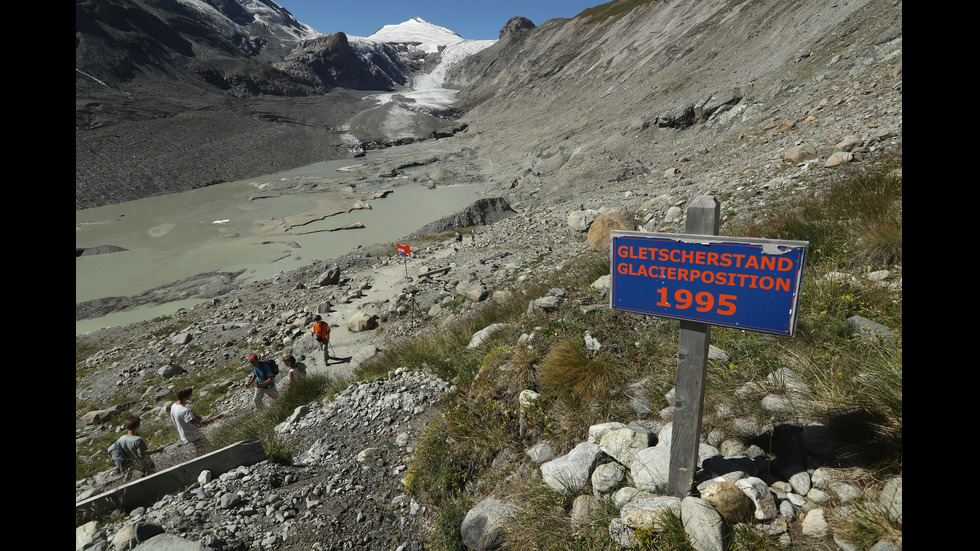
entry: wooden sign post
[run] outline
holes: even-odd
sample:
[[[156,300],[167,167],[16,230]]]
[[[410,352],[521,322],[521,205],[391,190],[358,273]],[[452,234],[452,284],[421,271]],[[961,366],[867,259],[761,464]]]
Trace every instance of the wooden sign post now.
[[[690,491],[697,464],[708,353],[710,337],[710,324],[681,320],[679,341],[673,424],[668,477],[668,493],[676,497],[685,497]],[[690,234],[717,235],[720,211],[719,204],[713,197],[701,197],[688,207],[685,231]]]

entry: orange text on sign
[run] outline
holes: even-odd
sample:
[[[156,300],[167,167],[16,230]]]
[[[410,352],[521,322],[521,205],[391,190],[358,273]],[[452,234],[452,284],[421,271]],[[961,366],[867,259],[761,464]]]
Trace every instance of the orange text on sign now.
[[[695,264],[708,266],[731,267],[743,269],[753,269],[784,272],[793,270],[793,262],[792,258],[770,255],[755,255],[732,253],[721,253],[709,251],[688,251],[651,247],[641,247],[622,245],[617,248],[617,253],[620,258],[635,260],[647,260],[661,262],[671,262],[677,264]]]
[[[618,273],[622,275],[637,276],[683,281],[700,281],[707,284],[712,284],[790,292],[792,282],[790,278],[784,278],[751,274],[741,274],[682,268],[658,266],[637,265],[621,262],[616,267]]]

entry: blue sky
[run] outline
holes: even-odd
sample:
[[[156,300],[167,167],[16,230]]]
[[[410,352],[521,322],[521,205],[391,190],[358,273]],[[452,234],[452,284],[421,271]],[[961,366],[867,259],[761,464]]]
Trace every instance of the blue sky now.
[[[454,31],[463,38],[476,40],[497,39],[500,30],[512,16],[524,16],[538,25],[549,19],[557,17],[570,18],[587,8],[604,3],[609,0],[494,0],[475,2],[461,0],[274,0],[288,10],[299,21],[312,27],[321,33],[343,32],[354,36],[369,36],[384,25],[401,23],[415,17]]]

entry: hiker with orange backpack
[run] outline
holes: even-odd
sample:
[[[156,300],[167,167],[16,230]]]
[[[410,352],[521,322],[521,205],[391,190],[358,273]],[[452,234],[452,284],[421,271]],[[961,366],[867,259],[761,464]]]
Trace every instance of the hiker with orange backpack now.
[[[329,351],[330,328],[328,323],[322,320],[321,315],[316,315],[314,318],[314,322],[312,328],[311,333],[323,352],[323,358],[324,366],[329,365],[328,359],[330,358]]]

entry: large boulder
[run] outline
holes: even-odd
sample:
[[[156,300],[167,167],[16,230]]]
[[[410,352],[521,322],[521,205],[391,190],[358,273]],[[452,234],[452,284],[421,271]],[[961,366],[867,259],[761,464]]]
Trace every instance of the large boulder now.
[[[341,272],[339,266],[335,265],[331,265],[321,274],[317,280],[317,284],[321,286],[332,285],[336,285],[339,281]]]
[[[565,455],[545,463],[541,465],[542,480],[554,490],[560,492],[570,492],[574,493],[580,491],[590,479],[594,467],[601,451],[598,444],[591,442],[582,442]]]
[[[473,349],[479,347],[480,345],[494,334],[509,327],[509,324],[497,323],[488,326],[475,333],[471,338],[471,340],[467,347],[469,349]]]
[[[764,481],[756,477],[748,477],[735,482],[736,486],[752,501],[755,513],[754,514],[756,520],[761,521],[767,521],[775,518],[778,511],[773,495]]]
[[[165,379],[169,379],[187,372],[179,365],[170,363],[158,369],[158,375]]]
[[[76,527],[76,549],[81,549],[93,545],[97,538],[101,535],[98,521],[94,520],[80,526]]]
[[[112,539],[115,550],[136,548],[140,544],[147,541],[156,536],[164,533],[163,527],[156,524],[145,522],[137,522],[134,524],[126,524],[116,532]],[[176,549],[176,547],[168,548],[169,549]],[[159,550],[164,547],[158,547]]]
[[[81,422],[85,425],[91,425],[102,424],[115,416],[119,413],[113,408],[108,409],[89,411],[81,417]]]
[[[602,435],[599,442],[602,451],[623,465],[630,466],[640,451],[656,444],[656,437],[651,431],[638,430],[632,427],[611,430]]]
[[[632,529],[652,529],[658,531],[663,529],[664,515],[671,513],[680,517],[682,499],[672,496],[655,496],[634,499],[623,506],[620,511],[620,516],[623,524]]]
[[[636,228],[636,223],[632,215],[624,211],[613,211],[598,217],[590,226],[587,239],[591,249],[597,251],[608,251],[611,243],[610,232],[614,230],[634,231]]]
[[[568,225],[573,229],[580,232],[588,231],[593,222],[599,217],[599,211],[592,209],[591,209],[573,211],[568,215],[567,220]]]
[[[473,302],[479,302],[484,300],[489,295],[489,291],[481,281],[460,281],[455,288],[456,292]]]
[[[360,332],[372,330],[378,327],[378,316],[374,315],[370,315],[362,311],[358,311],[348,320],[348,330],[352,332]]]
[[[463,209],[429,224],[410,234],[408,238],[415,238],[444,233],[454,229],[487,224],[504,219],[516,213],[506,200],[500,197],[482,198]]]
[[[118,404],[112,407],[100,410],[94,410],[82,415],[81,420],[84,425],[92,425],[101,424],[109,421],[131,407],[135,403],[131,402],[125,402],[127,403]]]
[[[885,484],[878,498],[879,503],[891,520],[899,524],[903,524],[903,501],[902,494],[903,478],[900,476],[889,479]]]
[[[803,161],[815,159],[818,157],[818,153],[814,145],[810,144],[804,144],[800,145],[796,145],[788,149],[784,154],[784,160],[788,162],[795,163],[803,162]]]
[[[700,551],[723,551],[727,548],[725,543],[727,528],[722,516],[708,502],[692,496],[684,497],[681,503],[681,517],[685,531],[694,548]]]
[[[747,521],[752,512],[752,504],[748,496],[731,481],[719,481],[709,484],[701,493],[701,498],[715,508],[725,519],[734,524]]]
[[[666,488],[668,482],[670,453],[669,444],[662,441],[655,446],[645,448],[639,451],[630,465],[632,477],[636,488],[643,490],[660,491]]]

